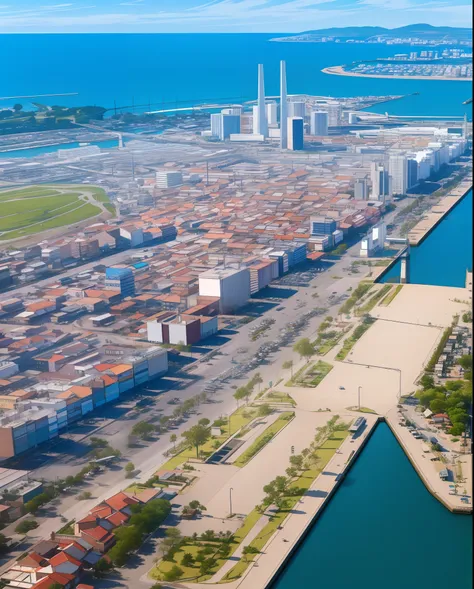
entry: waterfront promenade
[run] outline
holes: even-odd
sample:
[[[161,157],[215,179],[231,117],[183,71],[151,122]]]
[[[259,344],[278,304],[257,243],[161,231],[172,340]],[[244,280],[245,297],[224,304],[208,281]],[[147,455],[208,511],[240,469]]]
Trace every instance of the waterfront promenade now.
[[[472,177],[463,181],[447,195],[441,199],[441,201],[432,207],[431,211],[425,216],[412,228],[408,234],[408,239],[409,245],[417,246],[451,210],[457,204],[472,187]]]
[[[275,532],[260,554],[258,554],[243,576],[236,581],[224,584],[231,589],[253,589],[266,587],[303,536],[311,523],[323,509],[341,482],[378,421],[378,417],[374,415],[366,415],[367,424],[362,433],[354,438],[350,435],[346,439],[297,505],[295,510],[286,518],[280,529]],[[180,583],[178,586],[203,589],[215,584],[212,579],[208,583],[192,584]],[[354,419],[358,414],[341,414],[342,420]]]

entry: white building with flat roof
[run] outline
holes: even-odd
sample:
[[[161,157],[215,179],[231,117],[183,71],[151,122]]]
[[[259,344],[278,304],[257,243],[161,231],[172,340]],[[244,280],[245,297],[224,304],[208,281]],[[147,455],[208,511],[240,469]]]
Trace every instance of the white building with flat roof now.
[[[205,271],[199,275],[199,295],[204,296],[219,297],[220,301],[220,313],[230,313],[245,305],[250,297],[250,271],[246,268],[241,268],[237,269],[233,268],[218,267]]]

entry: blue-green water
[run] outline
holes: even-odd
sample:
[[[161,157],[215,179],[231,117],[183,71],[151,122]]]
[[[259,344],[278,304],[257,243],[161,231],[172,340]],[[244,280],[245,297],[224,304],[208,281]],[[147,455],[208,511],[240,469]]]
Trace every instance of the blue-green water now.
[[[58,150],[69,149],[80,147],[79,142],[71,142],[68,143],[38,147],[27,149],[22,149],[5,152],[0,152],[0,158],[10,159],[13,158],[26,158],[57,152]],[[90,142],[91,145],[96,145],[102,148],[109,148],[118,147],[118,140],[116,139],[109,140],[98,142]]]
[[[381,423],[377,428],[369,442],[330,503],[273,586],[273,589],[447,589],[469,589],[472,585],[472,517],[452,514],[429,494],[387,426]]]
[[[472,270],[472,252],[473,232],[472,215],[473,211],[472,194],[472,189],[425,239],[419,246],[410,248],[410,283],[427,284],[442,286],[465,287],[466,270]],[[393,278],[399,279],[400,273],[400,263],[396,263],[389,270],[380,282],[391,282]]]
[[[288,93],[303,93],[341,97],[360,95],[421,94],[381,105],[375,110],[403,115],[470,115],[470,108],[461,103],[473,94],[470,82],[359,78],[328,75],[321,72],[324,67],[408,52],[412,49],[404,45],[392,46],[382,45],[331,43],[322,44],[268,42],[275,34],[56,34],[23,34],[19,35],[0,35],[0,54],[15,57],[3,61],[0,79],[0,97],[39,94],[79,92],[79,96],[30,99],[47,104],[75,105],[93,104],[108,107],[133,105],[155,104],[154,108],[172,108],[198,102],[255,99],[257,92],[257,63],[264,63],[267,96],[279,93],[279,59],[287,60]],[[0,101],[5,107],[19,101],[28,104],[28,99]],[[50,61],[54,54],[54,67]]]

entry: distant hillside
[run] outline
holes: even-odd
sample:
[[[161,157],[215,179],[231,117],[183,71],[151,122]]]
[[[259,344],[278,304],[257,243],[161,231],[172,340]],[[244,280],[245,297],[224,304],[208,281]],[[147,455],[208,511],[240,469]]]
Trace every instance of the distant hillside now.
[[[386,39],[402,37],[415,37],[420,39],[433,40],[440,40],[444,38],[463,40],[472,40],[472,29],[468,28],[444,27],[437,27],[427,24],[414,24],[406,26],[390,29],[376,26],[356,27],[333,28],[305,31],[301,33],[289,36],[273,39],[276,40],[298,40],[299,38],[307,40],[318,39],[324,37],[347,38],[365,40],[375,37],[381,36]]]

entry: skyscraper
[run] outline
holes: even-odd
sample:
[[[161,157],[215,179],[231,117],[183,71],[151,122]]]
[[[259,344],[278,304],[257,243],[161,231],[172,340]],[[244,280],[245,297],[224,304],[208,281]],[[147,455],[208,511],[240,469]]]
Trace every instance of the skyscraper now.
[[[241,118],[240,115],[219,113],[219,114],[211,114],[211,135],[218,137],[222,141],[228,139],[230,135],[240,133],[240,122]]]
[[[286,73],[286,62],[281,60],[280,65],[280,149],[287,149],[287,96]]]
[[[390,199],[392,193],[391,188],[391,179],[388,172],[383,164],[380,164],[376,162],[372,162],[371,167],[372,196],[375,199],[385,201]]]
[[[311,122],[310,127],[311,135],[318,136],[328,136],[328,113],[324,111],[312,111],[311,114]]]
[[[258,108],[258,133],[268,138],[268,129],[266,117],[265,106],[265,98],[264,77],[264,73],[263,64],[258,64],[258,100],[257,104]]]
[[[407,158],[405,154],[392,154],[389,159],[389,171],[391,178],[391,186],[393,194],[403,195],[406,194],[407,186]]]
[[[287,120],[287,142],[289,150],[304,150],[304,119],[301,117],[289,117]]]

